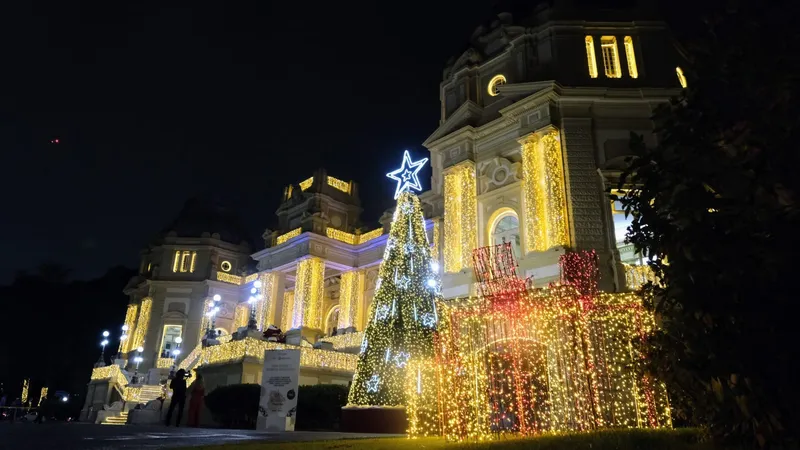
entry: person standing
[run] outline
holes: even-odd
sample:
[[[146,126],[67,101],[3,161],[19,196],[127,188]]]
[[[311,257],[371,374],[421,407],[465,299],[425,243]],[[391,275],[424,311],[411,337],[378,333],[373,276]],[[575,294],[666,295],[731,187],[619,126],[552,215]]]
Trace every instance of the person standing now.
[[[176,426],[179,426],[183,413],[187,387],[186,384],[186,373],[184,369],[180,369],[176,372],[175,376],[170,384],[170,388],[172,389],[172,396],[171,403],[168,410],[165,425],[169,427],[171,420],[173,411],[176,405],[178,409]]]
[[[42,424],[45,417],[49,411],[49,404],[48,400],[45,396],[41,401],[37,412],[37,416],[34,423]]]
[[[202,375],[198,374],[196,379],[189,388],[190,395],[191,395],[190,399],[189,410],[188,425],[191,427],[198,427],[199,423],[200,413],[204,405],[204,400],[205,390]]]

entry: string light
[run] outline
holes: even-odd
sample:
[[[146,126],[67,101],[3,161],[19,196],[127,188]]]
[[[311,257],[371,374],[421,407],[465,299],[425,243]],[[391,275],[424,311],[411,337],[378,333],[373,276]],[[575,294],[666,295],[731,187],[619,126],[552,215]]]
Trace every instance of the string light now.
[[[432,278],[438,281],[438,275],[431,270],[431,258],[419,199],[411,193],[403,192],[398,199],[395,219],[391,225],[390,239],[395,245],[389,245],[377,275],[382,281],[375,294],[372,306],[374,312],[371,316],[365,332],[357,371],[354,377],[348,400],[349,406],[381,406],[386,407],[407,405],[406,376],[413,361],[434,357],[433,336],[436,326],[434,301],[437,295],[425,286],[425,281]],[[411,243],[413,251],[406,252],[406,243]]]
[[[328,175],[327,180],[327,184],[345,193],[350,194],[352,187],[352,182],[347,182]]]
[[[330,342],[333,346],[334,350],[340,351],[359,348],[364,341],[364,331],[351,333],[339,334],[322,338],[320,341],[325,342]]]
[[[223,271],[216,271],[216,277],[218,281],[224,282],[236,285],[241,285],[243,280],[241,276],[234,275]]]
[[[658,281],[652,268],[647,265],[639,265],[623,264],[625,272],[626,284],[627,288],[634,291],[639,289],[649,282],[657,283]]]
[[[138,309],[138,305],[134,304],[129,304],[127,308],[124,324],[127,328],[124,332],[129,336],[134,335]],[[127,338],[122,341],[120,349],[121,353],[128,353],[132,347],[132,339]]]
[[[285,349],[299,349],[301,353],[300,363],[301,367],[320,368],[354,373],[359,356],[347,353],[317,349],[310,347],[298,347],[250,338],[236,341],[230,340],[217,345],[201,348],[197,367],[219,364],[229,364],[242,361],[246,358],[259,363],[263,363],[264,354],[266,350]]]
[[[300,261],[297,265],[297,274],[294,295],[294,304],[292,324],[292,328],[308,327],[314,329],[321,329],[322,325],[322,307],[324,291],[324,276],[325,264],[322,259],[315,257],[311,257]]]
[[[288,330],[292,328],[292,314],[294,306],[294,291],[286,291],[284,294],[281,319],[281,330]]]
[[[521,141],[523,177],[523,197],[526,210],[530,216],[525,220],[526,244],[526,251],[545,251],[556,246],[569,246],[569,235],[562,153],[560,139],[557,130],[551,129],[544,133],[538,133]]]
[[[41,388],[39,400],[37,404],[37,406],[41,406],[42,403],[46,397],[48,393],[48,386],[47,388],[46,386]]]
[[[141,300],[139,313],[139,317],[136,323],[136,327],[131,344],[128,348],[131,349],[137,348],[143,346],[146,336],[148,330],[152,304],[152,298],[146,297]]]
[[[471,162],[466,162],[450,168],[445,173],[444,186],[444,268],[446,273],[455,273],[471,266],[471,250],[477,247],[477,221],[476,182],[474,166]]]
[[[560,284],[522,292],[511,301],[500,296],[474,297],[441,301],[436,344],[436,360],[420,368],[419,376],[435,379],[436,391],[414,397],[416,384],[408,379],[407,393],[413,401],[409,403],[409,432],[415,436],[442,434],[450,440],[487,440],[497,431],[506,430],[525,435],[549,432],[583,431],[604,427],[671,427],[670,412],[664,385],[648,378],[645,374],[640,343],[654,327],[653,318],[642,306],[642,298],[630,293],[602,293],[597,290],[597,255],[592,251],[564,255],[561,259],[562,277]],[[430,404],[438,405],[438,416],[428,409]]]
[[[295,237],[300,235],[303,229],[299,227],[281,235],[276,238],[276,244],[278,245],[282,244]]]
[[[26,405],[28,400],[28,396],[30,380],[28,379],[24,379],[23,382],[23,387],[22,391],[21,398],[22,405]]]
[[[264,330],[275,321],[275,296],[278,292],[275,288],[278,282],[279,273],[275,272],[264,272],[261,276],[260,280],[256,280],[254,287],[250,290],[256,298],[256,322],[258,330]],[[251,290],[255,288],[255,293]],[[255,285],[260,282],[259,286]]]
[[[313,185],[314,178],[313,176],[305,180],[300,182],[299,185],[302,191],[304,191],[311,187],[312,183]]]
[[[233,329],[238,330],[239,328],[247,326],[249,318],[249,314],[250,306],[246,303],[238,303],[235,309]]]
[[[364,291],[364,281],[365,279],[363,271],[349,271],[341,274],[339,303],[340,307],[337,327],[340,329],[345,329],[356,326],[360,313],[361,295]]]

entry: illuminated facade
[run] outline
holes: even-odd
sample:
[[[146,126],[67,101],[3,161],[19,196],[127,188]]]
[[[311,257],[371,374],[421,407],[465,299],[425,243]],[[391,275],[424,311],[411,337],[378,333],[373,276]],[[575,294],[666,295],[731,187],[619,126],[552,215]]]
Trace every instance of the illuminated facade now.
[[[655,107],[681,92],[681,82],[674,77],[679,55],[670,47],[667,27],[639,10],[622,10],[608,22],[609,15],[588,11],[560,10],[557,6],[539,9],[527,18],[500,13],[490,25],[476,29],[471,46],[446,69],[440,86],[441,116],[439,126],[423,144],[430,150],[433,170],[430,191],[420,196],[433,217],[443,218],[443,293],[446,298],[475,295],[470,257],[473,248],[511,241],[520,265],[520,276],[533,278],[538,287],[559,279],[558,257],[573,250],[595,250],[600,258],[601,289],[608,292],[626,292],[634,265],[642,261],[623,240],[630,218],[608,199],[607,191],[616,187],[629,150],[630,132],[644,135],[646,145],[655,145],[651,116]]]
[[[479,247],[511,242],[521,278],[532,277],[537,288],[560,279],[559,258],[576,250],[592,250],[599,256],[600,291],[621,296],[652,278],[631,246],[624,243],[625,230],[630,221],[606,193],[616,187],[629,147],[630,132],[644,135],[646,146],[655,144],[651,119],[655,106],[678,94],[685,83],[678,56],[673,52],[665,25],[635,11],[624,11],[610,21],[594,19],[591,12],[577,18],[550,8],[518,21],[509,14],[500,14],[494,22],[475,31],[471,47],[446,68],[440,88],[441,118],[438,127],[423,144],[430,152],[430,190],[420,195],[431,252],[442,266],[442,293],[445,299],[476,298],[476,279],[472,267],[472,251]],[[298,338],[290,344],[305,348],[301,383],[345,382],[352,371],[352,358],[360,347],[385,248],[391,214],[383,214],[380,225],[362,226],[358,185],[320,171],[285,188],[275,229],[263,232],[264,248],[254,252],[244,241],[242,231],[230,231],[237,220],[201,205],[188,205],[181,214],[142,254],[140,272],[124,290],[132,298],[124,319],[130,339],[121,345],[122,364],[131,375],[134,355],[143,357],[139,370],[154,384],[175,365],[191,370],[234,362],[242,365],[239,382],[256,382],[260,376],[256,354],[268,345],[230,337],[249,322],[251,290],[261,281],[255,308],[256,327],[262,331],[273,325]],[[221,297],[215,323],[222,336],[218,349],[201,346],[210,321],[206,314],[215,294]],[[98,382],[125,378],[122,370],[96,369]]]

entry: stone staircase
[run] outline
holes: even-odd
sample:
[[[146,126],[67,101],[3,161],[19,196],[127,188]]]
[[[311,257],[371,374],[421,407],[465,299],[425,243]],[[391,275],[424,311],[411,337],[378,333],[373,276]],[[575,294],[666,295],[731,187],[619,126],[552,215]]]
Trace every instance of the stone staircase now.
[[[101,425],[125,425],[127,422],[128,411],[120,411],[119,415],[113,416],[109,416],[104,419]]]
[[[139,395],[139,399],[138,403],[143,403],[145,404],[160,397],[163,393],[161,385],[144,385],[141,387],[141,391]]]
[[[163,392],[161,385],[143,385],[140,387],[136,387],[139,391],[135,401],[128,402],[125,406],[126,409],[132,409],[138,404],[146,404],[151,401],[160,398]],[[114,415],[110,414],[103,419],[101,423],[103,425],[123,425],[127,424],[128,418],[128,411],[120,411]]]

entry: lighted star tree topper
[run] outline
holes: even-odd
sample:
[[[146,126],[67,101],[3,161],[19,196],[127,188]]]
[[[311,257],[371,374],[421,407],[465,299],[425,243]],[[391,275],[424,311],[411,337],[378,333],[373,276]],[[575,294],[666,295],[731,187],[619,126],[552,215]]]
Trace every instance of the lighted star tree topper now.
[[[405,406],[407,402],[407,377],[421,380],[422,375],[408,372],[418,370],[420,361],[430,361],[434,356],[433,341],[438,322],[438,316],[435,302],[440,296],[439,263],[431,258],[424,220],[419,199],[404,186],[399,186],[399,197],[379,274],[377,290],[370,311],[369,319],[361,349],[358,367],[349,393],[348,404],[354,406]]]
[[[403,161],[400,168],[386,175],[391,179],[397,181],[397,185],[394,197],[397,200],[402,192],[411,192],[412,190],[421,191],[422,189],[418,176],[419,171],[423,168],[428,159],[427,157],[417,161],[411,161],[409,152],[406,150],[404,153]]]

